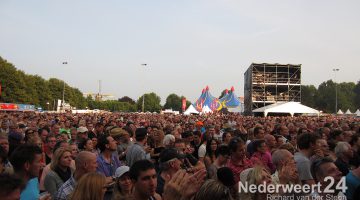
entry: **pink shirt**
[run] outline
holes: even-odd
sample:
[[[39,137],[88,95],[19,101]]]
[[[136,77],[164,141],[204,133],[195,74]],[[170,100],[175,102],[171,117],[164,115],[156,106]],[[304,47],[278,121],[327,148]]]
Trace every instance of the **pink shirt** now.
[[[240,180],[240,173],[244,170],[252,167],[253,165],[252,161],[246,158],[244,158],[241,164],[237,163],[234,162],[233,159],[230,159],[227,164],[227,168],[228,166],[232,171],[234,175],[234,179],[237,184]]]

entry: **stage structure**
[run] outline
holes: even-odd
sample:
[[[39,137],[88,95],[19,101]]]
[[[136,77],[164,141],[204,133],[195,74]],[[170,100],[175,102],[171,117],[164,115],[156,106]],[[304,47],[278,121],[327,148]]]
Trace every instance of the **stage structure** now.
[[[301,102],[301,64],[282,64],[256,63],[252,63],[244,74],[244,93],[245,97],[244,101],[245,107],[245,115],[252,115],[252,110],[269,105],[274,103],[283,102]]]

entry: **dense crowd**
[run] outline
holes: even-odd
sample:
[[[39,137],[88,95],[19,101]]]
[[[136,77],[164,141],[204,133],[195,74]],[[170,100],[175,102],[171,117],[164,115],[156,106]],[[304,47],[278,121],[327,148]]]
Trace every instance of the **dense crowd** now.
[[[126,199],[147,200],[224,199],[259,200],[274,196],[281,197],[294,195],[311,197],[320,199],[326,195],[336,198],[346,198],[350,200],[360,199],[360,119],[352,117],[325,116],[321,117],[249,117],[236,114],[219,114],[186,116],[182,115],[141,114],[123,113],[90,114],[11,112],[0,114],[0,199],[43,200],[81,200]],[[266,192],[239,192],[239,185],[245,183],[257,185],[265,183],[275,185],[322,185],[317,190],[300,194],[283,190],[272,193]],[[340,191],[341,187],[328,181],[326,177],[332,177],[336,183],[342,183],[342,177],[346,177],[346,190]],[[330,192],[321,192],[326,188],[331,188]]]

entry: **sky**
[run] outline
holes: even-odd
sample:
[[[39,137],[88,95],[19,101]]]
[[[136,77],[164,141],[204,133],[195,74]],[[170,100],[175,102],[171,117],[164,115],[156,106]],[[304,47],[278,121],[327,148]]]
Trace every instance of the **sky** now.
[[[28,74],[37,74],[47,79],[52,77],[64,80],[73,87],[79,88],[83,93],[98,93],[98,80],[102,81],[102,93],[113,95],[117,98],[128,96],[136,100],[144,93],[154,92],[160,96],[163,104],[168,95],[172,93],[183,95],[193,103],[200,95],[202,90],[208,85],[213,96],[218,97],[223,90],[234,85],[236,94],[240,96],[244,94],[244,73],[251,63],[261,63],[302,64],[302,83],[306,85],[312,84],[317,86],[324,81],[335,78],[333,68],[340,68],[335,77],[338,82],[356,82],[360,80],[358,61],[360,54],[360,1],[320,0],[254,0],[250,1],[234,0],[65,0],[58,1],[38,0],[0,0],[0,56],[12,63],[19,69]]]

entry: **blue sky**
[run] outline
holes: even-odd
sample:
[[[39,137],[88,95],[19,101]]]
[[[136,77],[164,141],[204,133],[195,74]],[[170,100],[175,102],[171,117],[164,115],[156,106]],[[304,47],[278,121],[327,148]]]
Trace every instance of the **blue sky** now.
[[[64,0],[60,1],[32,0],[27,1],[13,0],[0,0],[0,55],[28,74],[37,74],[47,79],[53,77],[61,79],[84,92],[97,92],[98,80],[102,80],[102,91],[117,97],[128,96],[136,99],[145,92],[156,92],[164,101],[168,94],[173,93],[186,96],[193,103],[207,84],[213,96],[219,96],[222,90],[234,86],[238,96],[243,94],[243,74],[252,62],[284,63],[302,64],[302,72],[303,84],[312,84],[317,85],[326,80],[334,78],[333,68],[341,68],[337,76],[338,81],[360,81],[360,72],[358,62],[360,51],[360,1],[310,0],[264,0],[260,1],[222,0],[131,0],[127,1],[115,0]],[[67,61],[68,65],[62,65],[62,61]],[[147,67],[140,66],[147,62]]]

